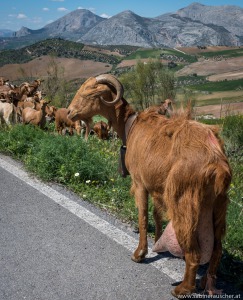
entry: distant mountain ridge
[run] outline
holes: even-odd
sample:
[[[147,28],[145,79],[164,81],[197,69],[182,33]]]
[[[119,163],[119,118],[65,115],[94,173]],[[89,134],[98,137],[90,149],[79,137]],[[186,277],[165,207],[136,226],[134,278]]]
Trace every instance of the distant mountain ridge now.
[[[0,38],[5,37],[9,37],[13,36],[14,32],[14,31],[7,29],[0,29]]]
[[[84,9],[78,9],[53,22],[38,30],[33,30],[23,27],[18,31],[14,33],[12,39],[17,38],[19,41],[28,39],[29,44],[31,39],[40,40],[48,38],[59,37],[86,44],[105,45],[127,45],[143,47],[168,47],[172,48],[180,46],[226,45],[227,46],[238,46],[243,45],[243,9],[237,6],[226,5],[222,6],[207,6],[195,2],[190,5],[175,12],[163,14],[153,18],[142,17],[130,11],[124,11],[108,19],[100,17],[89,11]]]

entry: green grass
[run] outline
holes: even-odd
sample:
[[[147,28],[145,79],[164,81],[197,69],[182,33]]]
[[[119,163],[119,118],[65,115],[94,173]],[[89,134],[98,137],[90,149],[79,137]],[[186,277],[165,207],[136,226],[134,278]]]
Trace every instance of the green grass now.
[[[122,178],[118,173],[118,158],[119,148],[122,143],[118,140],[102,141],[91,135],[86,143],[83,138],[76,136],[60,136],[53,132],[52,126],[46,131],[30,126],[24,126],[20,124],[7,129],[0,129],[0,152],[7,154],[23,162],[27,170],[43,180],[61,183],[74,191],[84,199],[93,203],[103,209],[108,210],[115,215],[125,221],[137,227],[137,210],[133,199],[130,194],[130,189],[131,181],[130,177]],[[237,281],[233,269],[238,271],[238,264],[234,264],[236,260],[243,260],[243,173],[243,116],[231,116],[221,120],[215,121],[222,126],[222,135],[225,141],[226,152],[228,153],[233,172],[233,180],[229,191],[230,203],[227,216],[227,232],[223,244],[225,256],[222,258],[221,270],[231,281]],[[152,236],[154,228],[152,213],[152,205],[150,201],[149,212],[149,231]],[[212,120],[206,122],[212,122]]]

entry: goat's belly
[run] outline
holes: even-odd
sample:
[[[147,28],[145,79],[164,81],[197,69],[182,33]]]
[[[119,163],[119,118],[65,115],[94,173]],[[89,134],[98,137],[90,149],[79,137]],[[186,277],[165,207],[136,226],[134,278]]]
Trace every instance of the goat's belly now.
[[[214,243],[214,238],[212,218],[212,213],[205,213],[200,216],[200,220],[198,228],[198,238],[201,256],[200,260],[200,264],[204,264],[209,262],[212,254]],[[184,250],[180,246],[176,237],[176,236],[171,220],[166,227],[162,235],[158,241],[157,241],[153,247],[153,252],[162,252],[169,251],[173,255],[179,257],[184,257]]]

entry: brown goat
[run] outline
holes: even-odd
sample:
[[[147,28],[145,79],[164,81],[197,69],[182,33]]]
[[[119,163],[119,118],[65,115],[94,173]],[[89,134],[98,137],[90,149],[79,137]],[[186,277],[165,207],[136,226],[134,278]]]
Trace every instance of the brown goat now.
[[[40,110],[37,110],[33,108],[29,107],[24,108],[22,112],[22,118],[23,124],[32,124],[38,126],[43,129],[44,129],[46,122],[46,108],[49,102],[44,100],[41,100],[40,103]]]
[[[28,96],[30,96],[30,97],[35,95],[36,92],[38,92],[38,88],[39,88],[43,80],[39,79],[37,79],[30,83],[26,83],[29,85],[29,91]]]
[[[79,120],[72,121],[67,117],[68,111],[68,109],[66,108],[60,108],[55,111],[55,125],[56,129],[59,134],[62,134],[62,131],[66,128],[68,128],[70,136],[71,135],[73,135],[73,130],[74,128],[79,136],[81,133],[82,128],[86,127],[85,128],[85,139],[87,140],[90,132],[90,128],[92,121],[93,120],[88,118],[81,121],[82,120]]]
[[[11,98],[14,105],[17,106],[18,101],[22,101],[26,98],[30,91],[29,85],[27,83],[23,83],[19,86],[16,86],[10,89],[8,93]]]
[[[107,123],[103,121],[100,121],[94,124],[93,129],[96,134],[99,138],[104,140],[108,139],[108,125]]]
[[[172,292],[174,296],[179,297],[194,292],[195,288],[196,273],[203,253],[198,240],[199,233],[202,223],[209,222],[214,227],[206,232],[213,241],[213,248],[210,257],[208,270],[201,282],[203,287],[208,289],[212,293],[216,293],[215,283],[216,273],[221,256],[222,248],[221,240],[225,232],[226,222],[226,213],[228,201],[227,192],[231,179],[231,170],[215,127],[202,124],[188,118],[188,113],[173,113],[170,119],[160,113],[157,108],[145,110],[136,115],[135,112],[123,97],[123,88],[121,84],[114,76],[106,74],[89,79],[80,87],[68,108],[69,112],[68,117],[73,121],[86,118],[91,118],[95,115],[101,115],[105,117],[118,134],[126,148],[125,165],[131,176],[132,182],[131,190],[135,197],[135,201],[138,208],[139,220],[139,244],[132,256],[133,261],[140,262],[144,259],[148,251],[147,233],[148,219],[148,194],[152,196],[154,207],[154,216],[156,228],[155,237],[155,243],[159,240],[162,234],[162,211],[165,211],[173,226],[178,243],[183,250],[186,263],[184,279]],[[208,220],[203,220],[206,215]]]
[[[68,117],[67,119],[68,110],[65,108],[58,108],[58,109],[54,111],[55,119],[55,127],[57,132],[61,135],[63,134],[63,130],[67,128],[68,128],[69,134],[69,135],[73,135],[73,130],[77,130],[76,131],[79,136],[81,133],[81,124],[80,120],[72,122]]]

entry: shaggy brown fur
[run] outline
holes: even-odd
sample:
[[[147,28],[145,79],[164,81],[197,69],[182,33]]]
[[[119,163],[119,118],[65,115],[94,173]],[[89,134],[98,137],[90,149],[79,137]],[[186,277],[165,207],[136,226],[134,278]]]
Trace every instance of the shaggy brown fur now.
[[[127,147],[126,156],[126,166],[132,178],[132,184],[131,191],[134,195],[139,215],[139,245],[131,258],[138,263],[145,258],[148,250],[147,236],[148,214],[148,195],[151,194],[154,204],[154,216],[156,228],[155,241],[159,239],[162,233],[162,211],[166,212],[169,219],[173,224],[178,242],[185,253],[186,268],[184,278],[181,284],[174,289],[173,295],[177,296],[192,293],[195,289],[196,272],[200,261],[200,247],[198,241],[198,229],[202,214],[211,214],[213,218],[214,246],[207,273],[202,281],[204,288],[207,283],[212,291],[216,291],[212,280],[215,276],[221,255],[222,249],[221,239],[225,232],[226,212],[228,201],[227,192],[231,179],[231,170],[223,149],[222,142],[218,136],[218,130],[214,127],[202,124],[190,119],[190,110],[183,113],[173,113],[170,119],[162,115],[159,108],[154,107],[139,113],[128,134],[127,141],[125,135],[125,124],[128,118],[135,112],[122,96],[122,87],[117,83],[119,98],[111,83],[115,81],[111,75],[102,75],[95,78],[90,78],[82,85],[69,106],[69,117],[74,120],[92,116],[99,114],[106,118]]]

